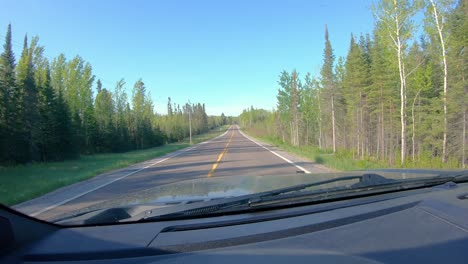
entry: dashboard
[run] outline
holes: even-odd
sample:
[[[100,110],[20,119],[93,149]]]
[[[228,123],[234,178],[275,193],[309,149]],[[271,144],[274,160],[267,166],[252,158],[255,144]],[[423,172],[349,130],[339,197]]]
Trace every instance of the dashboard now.
[[[5,207],[0,209],[0,263],[74,263],[81,260],[90,263],[211,263],[353,263],[468,263],[468,184],[447,183],[435,187],[376,195],[346,200],[259,212],[183,220],[107,225],[66,227],[47,223],[26,216]]]

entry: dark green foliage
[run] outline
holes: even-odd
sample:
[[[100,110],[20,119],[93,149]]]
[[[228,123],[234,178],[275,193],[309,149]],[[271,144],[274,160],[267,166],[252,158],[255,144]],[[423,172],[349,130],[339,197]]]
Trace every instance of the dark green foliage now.
[[[11,25],[8,25],[7,33],[5,39],[5,43],[3,46],[3,51],[0,57],[0,139],[0,147],[1,151],[0,156],[0,161],[11,161],[19,159],[15,149],[16,147],[14,143],[18,140],[18,134],[20,130],[20,124],[18,124],[20,107],[20,93],[16,85],[15,70],[15,57],[12,48],[12,39]]]
[[[29,47],[27,36],[25,36],[22,54],[16,68],[16,85],[19,90],[20,96],[19,106],[20,105],[18,121],[20,125],[19,130],[16,134],[18,137],[16,141],[17,150],[19,157],[15,160],[21,162],[39,159],[39,153],[37,143],[38,132],[39,134],[37,123],[38,119],[37,102],[37,89],[34,80],[34,71],[33,58],[36,51],[38,39],[34,37]]]
[[[114,114],[114,103],[111,92],[110,92],[105,88],[101,89],[98,89],[98,93],[95,99],[94,108],[97,125],[98,134],[97,138],[96,147],[96,152],[111,152],[116,139],[116,131],[113,120]]]
[[[118,82],[114,92],[102,87],[100,79],[96,83],[97,94],[94,98],[93,89],[94,77],[91,65],[78,56],[68,61],[62,53],[50,64],[43,54],[44,48],[38,44],[38,37],[33,38],[29,45],[25,36],[24,46],[18,65],[16,65],[11,42],[11,26],[8,26],[4,47],[0,62],[0,164],[53,161],[78,158],[80,154],[88,154],[108,152],[122,152],[137,149],[145,149],[161,145],[167,142],[180,141],[189,135],[189,115],[192,122],[192,134],[197,135],[228,122],[227,117],[207,117],[204,104],[187,104],[181,108],[172,103],[169,98],[167,117],[158,115],[154,112],[151,96],[142,80],[136,82],[132,90],[131,105],[125,89],[125,83],[123,79]]]

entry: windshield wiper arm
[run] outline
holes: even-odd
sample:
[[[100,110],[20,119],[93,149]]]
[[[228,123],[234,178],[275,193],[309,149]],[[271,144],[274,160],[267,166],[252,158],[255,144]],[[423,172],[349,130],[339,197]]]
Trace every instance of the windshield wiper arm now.
[[[279,202],[286,200],[291,201],[295,198],[299,198],[303,197],[307,202],[340,198],[348,198],[358,196],[364,194],[372,194],[390,191],[433,186],[442,184],[451,181],[457,183],[468,181],[468,169],[454,173],[442,173],[437,176],[429,178],[422,178],[402,180],[389,179],[375,173],[371,173],[360,175],[347,176],[305,184],[301,184],[269,191],[230,198],[226,198],[222,200],[215,200],[204,202],[202,206],[199,204],[186,204],[178,206],[145,209],[133,210],[133,207],[120,209],[126,213],[124,214],[119,212],[118,208],[110,208],[81,214],[84,220],[84,224],[94,224],[102,222],[102,216],[106,216],[106,223],[111,222],[155,221],[160,220],[172,220],[197,217],[201,217],[212,214],[240,210],[256,207],[262,207],[269,203],[267,206],[274,206]],[[351,180],[359,180],[359,182],[349,185],[317,190],[311,192],[299,192],[301,191],[311,187]],[[68,221],[73,224],[74,216],[63,219],[66,225]],[[87,219],[87,213],[94,214],[91,218]]]
[[[337,187],[340,190],[358,187],[364,187],[388,184],[398,182],[395,180],[386,178],[380,175],[371,173],[371,174],[347,176],[305,184],[301,184],[259,193],[241,196],[240,197],[228,198],[221,201],[217,201],[211,204],[199,207],[193,204],[194,208],[185,209],[180,211],[168,212],[165,210],[159,210],[143,216],[140,220],[178,219],[203,215],[212,213],[241,206],[247,206],[251,204],[260,202],[267,197],[270,198],[282,194],[299,191],[316,186],[319,186],[332,183],[346,181],[354,180],[358,179],[360,181],[350,186]],[[326,188],[323,192],[329,192]],[[174,208],[162,208],[165,209],[176,209]]]
[[[360,175],[347,176],[305,184],[297,185],[259,193],[224,199],[220,201],[214,201],[206,202],[204,206],[192,205],[193,208],[178,210],[176,207],[164,208],[172,211],[163,210],[154,212],[144,216],[138,220],[144,221],[147,220],[171,220],[205,216],[210,214],[223,212],[232,209],[249,208],[260,205],[264,202],[294,198],[294,193],[311,187],[323,185],[331,183],[358,179],[358,182],[350,186],[344,186],[328,189],[318,190],[311,193],[305,193],[305,195],[310,194],[309,202],[314,200],[333,199],[344,197],[346,198],[366,194],[373,194],[388,191],[397,191],[407,189],[421,188],[439,185],[449,182],[459,183],[468,181],[468,169],[454,173],[444,173],[428,178],[422,178],[399,180],[386,178],[378,174],[371,173]],[[275,198],[275,197],[287,193],[292,193],[293,195],[286,195]]]

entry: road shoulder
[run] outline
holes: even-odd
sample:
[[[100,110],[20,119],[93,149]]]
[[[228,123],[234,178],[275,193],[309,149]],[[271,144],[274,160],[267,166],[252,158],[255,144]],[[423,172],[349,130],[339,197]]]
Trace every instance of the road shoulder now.
[[[222,134],[209,140],[194,145],[190,147],[178,150],[153,159],[131,165],[131,166],[103,173],[89,179],[65,186],[36,198],[12,206],[12,208],[30,216],[35,216],[71,201],[89,193],[99,189],[124,178],[163,162],[169,159],[180,155],[186,152],[194,149],[198,146],[214,140],[225,135],[227,131]]]
[[[248,139],[272,152],[276,153],[292,162],[297,165],[304,168],[311,173],[337,172],[337,170],[327,167],[314,161],[304,157],[288,152],[252,136],[243,131],[239,127],[239,131]]]

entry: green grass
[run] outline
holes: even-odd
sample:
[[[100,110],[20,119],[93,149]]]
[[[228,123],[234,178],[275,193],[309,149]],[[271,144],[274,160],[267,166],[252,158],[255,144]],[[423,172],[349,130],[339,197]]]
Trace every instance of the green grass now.
[[[259,136],[255,131],[251,131],[248,134],[262,141],[270,144],[288,152],[307,158],[325,166],[333,169],[345,171],[354,170],[360,170],[386,168],[423,168],[442,169],[459,168],[459,165],[456,160],[450,160],[446,163],[442,163],[440,159],[430,158],[425,156],[416,161],[409,161],[402,165],[398,163],[392,164],[382,161],[377,160],[371,157],[366,157],[363,159],[354,159],[352,154],[353,153],[341,150],[334,153],[320,150],[316,147],[304,145],[299,146],[295,146],[282,142],[279,138],[268,136]],[[395,160],[399,160],[399,157],[395,157]]]
[[[351,158],[347,157],[348,155],[341,153],[334,154],[325,151],[321,151],[315,147],[303,145],[299,146],[293,146],[278,139],[278,138],[266,136],[253,136],[262,141],[270,144],[283,150],[314,161],[317,163],[333,169],[346,171],[349,170],[355,170],[377,168],[387,167],[383,164],[375,161],[367,160],[355,160]]]
[[[65,186],[84,180],[88,179],[105,172],[129,166],[129,165],[164,155],[171,152],[190,146],[188,138],[186,140],[179,142],[148,149],[121,153],[116,153],[89,155],[84,155],[79,159],[60,162],[38,163],[8,167],[0,167],[0,203],[7,205],[14,205],[35,198],[59,188]],[[227,129],[227,126],[210,131],[210,132],[193,137],[193,143],[199,143],[215,137],[219,135]]]

